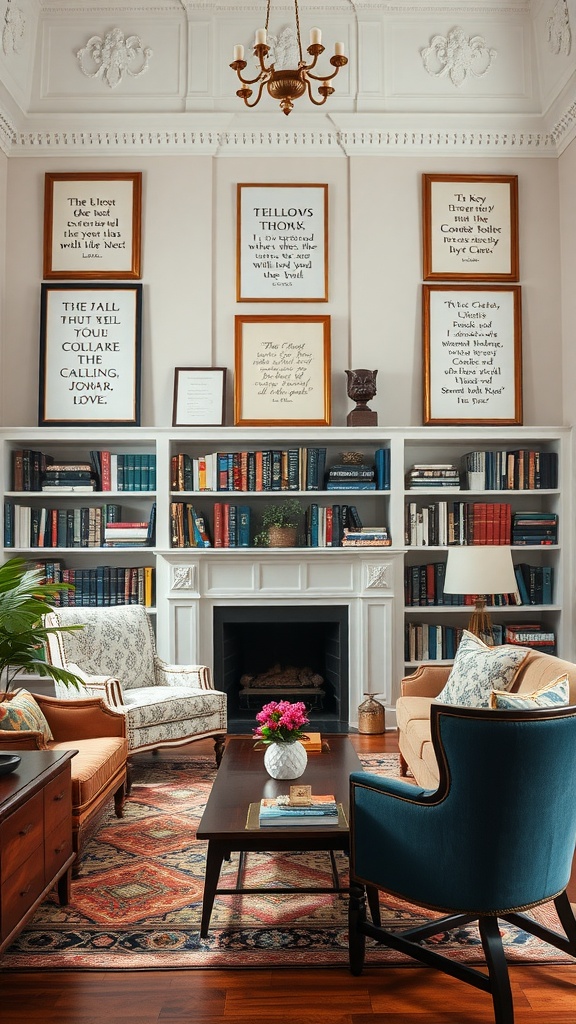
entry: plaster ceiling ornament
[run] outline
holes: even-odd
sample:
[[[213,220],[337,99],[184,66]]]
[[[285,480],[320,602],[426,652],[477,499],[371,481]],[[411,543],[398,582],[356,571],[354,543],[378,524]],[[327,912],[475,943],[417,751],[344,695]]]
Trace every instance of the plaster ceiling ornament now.
[[[8,0],[4,18],[4,24],[2,32],[2,48],[5,55],[9,55],[12,52],[17,53],[21,52],[25,28],[25,19],[23,11]]]
[[[548,39],[549,47],[552,53],[556,55],[561,54],[568,56],[571,50],[571,32],[569,20],[569,12],[566,0],[557,0],[557,1],[549,16],[547,21]]]
[[[120,28],[114,27],[103,39],[99,36],[92,36],[76,54],[82,72],[89,78],[102,77],[110,88],[114,88],[120,84],[125,73],[134,78],[139,77],[147,71],[153,52],[149,47],[143,48],[140,38],[134,34],[126,38]],[[139,64],[136,71],[132,69]]]
[[[462,27],[456,26],[445,36],[437,35],[432,38],[430,46],[420,51],[425,69],[432,77],[441,78],[448,75],[453,85],[459,88],[469,74],[475,77],[482,77],[487,73],[497,55],[497,50],[488,48],[482,35],[467,38]]]

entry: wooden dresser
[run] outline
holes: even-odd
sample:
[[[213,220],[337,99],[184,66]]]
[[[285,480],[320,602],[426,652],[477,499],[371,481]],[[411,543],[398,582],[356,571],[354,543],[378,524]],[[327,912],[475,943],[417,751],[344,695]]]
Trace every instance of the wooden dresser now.
[[[75,856],[72,849],[72,803],[70,763],[75,751],[10,751],[19,754],[22,759],[17,771],[0,777],[0,953],[12,942],[36,908],[56,884],[61,905],[67,903],[70,897],[71,866]]]

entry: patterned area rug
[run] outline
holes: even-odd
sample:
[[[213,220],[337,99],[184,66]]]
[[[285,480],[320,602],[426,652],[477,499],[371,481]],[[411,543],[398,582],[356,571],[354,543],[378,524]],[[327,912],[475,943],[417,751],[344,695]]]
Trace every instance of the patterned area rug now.
[[[214,776],[213,759],[204,757],[172,762],[151,761],[136,768],[132,794],[125,807],[125,817],[118,821],[111,812],[84,851],[80,876],[73,881],[71,904],[61,908],[52,896],[38,910],[28,926],[0,960],[1,969],[145,969],[347,965],[347,897],[329,894],[217,896],[207,939],[199,937],[206,843],[196,841],[195,833]],[[283,855],[248,854],[244,886],[331,885],[329,856],[324,853],[296,853]],[[504,923],[506,952],[509,962],[574,962],[562,953]],[[446,953],[470,964],[484,960],[476,928],[437,936],[433,941]],[[408,928],[435,916],[388,897],[382,901],[382,917],[389,927]],[[411,959],[368,941],[367,964],[412,964]],[[398,775],[397,755],[368,755],[361,758],[367,770],[384,775]],[[238,856],[233,854],[219,884],[234,886]],[[347,858],[336,854],[342,885],[347,885]],[[554,909],[539,911],[539,919],[558,927]]]

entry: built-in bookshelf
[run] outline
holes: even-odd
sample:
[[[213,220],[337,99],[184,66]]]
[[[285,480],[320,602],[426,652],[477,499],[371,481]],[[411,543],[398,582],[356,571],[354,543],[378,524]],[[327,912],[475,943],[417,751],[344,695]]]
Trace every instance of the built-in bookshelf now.
[[[507,623],[538,623],[555,637],[558,655],[573,659],[572,628],[562,609],[570,606],[572,581],[571,429],[540,427],[463,427],[455,428],[145,428],[24,428],[2,431],[3,558],[18,554],[35,561],[50,562],[84,586],[82,600],[104,604],[111,587],[158,609],[158,627],[168,647],[172,646],[170,616],[163,610],[171,585],[164,563],[225,559],[233,554],[255,560],[262,513],[268,503],[297,499],[301,508],[297,550],[275,549],[274,566],[312,557],[326,567],[326,588],[329,593],[330,558],[365,558],[372,550],[402,566],[405,585],[395,584],[393,597],[391,670],[396,680],[418,664],[414,643],[405,642],[411,625],[419,624],[450,640],[431,646],[443,659],[471,611],[464,600],[443,597],[441,577],[451,543],[511,543],[520,594],[488,601],[494,622],[504,629]],[[90,463],[94,453],[104,453],[110,468],[89,490],[42,490],[41,475],[32,476],[35,486],[15,486],[16,452],[38,451],[52,465]],[[98,522],[92,543],[62,543],[56,529],[56,545],[26,542],[29,534],[15,531],[15,519],[46,521],[49,509],[84,537],[86,516]],[[327,522],[344,516],[351,527],[386,529],[387,547],[343,546],[326,535]],[[140,542],[103,546],[108,510],[115,505],[115,517],[139,529],[155,515],[155,532]],[[215,543],[214,526],[223,506],[234,507],[243,524],[234,541]],[[140,467],[140,487],[119,482],[117,466],[135,458]],[[530,520],[547,533],[531,544]],[[180,527],[173,517],[176,506],[182,508]],[[427,475],[427,466],[450,467]],[[312,542],[312,520],[321,529]],[[522,543],[519,530],[528,530]]]

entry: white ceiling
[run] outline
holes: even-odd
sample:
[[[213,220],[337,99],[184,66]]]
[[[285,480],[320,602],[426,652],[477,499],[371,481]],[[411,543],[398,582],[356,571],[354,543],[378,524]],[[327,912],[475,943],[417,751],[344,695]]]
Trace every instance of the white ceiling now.
[[[321,27],[326,50],[317,65],[323,71],[338,39],[344,42],[350,62],[335,79],[335,94],[319,109],[303,98],[287,119],[267,95],[253,112],[234,95],[240,83],[229,67],[234,43],[244,44],[251,72],[253,33],[264,24],[266,0],[123,0],[95,3],[78,0],[0,0],[0,146],[9,155],[66,148],[68,152],[133,150],[221,151],[269,147],[281,152],[305,144],[309,152],[376,152],[432,148],[442,151],[484,152],[495,147],[533,155],[557,156],[572,139],[576,125],[576,0],[472,0],[419,2],[371,0],[330,0],[299,4],[303,46],[307,46],[310,26]],[[132,61],[112,67],[92,60],[94,39],[105,41],[114,28],[123,42],[134,36]],[[293,28],[293,4],[272,0],[269,32],[273,37]],[[446,64],[441,54],[442,40],[457,44]]]

